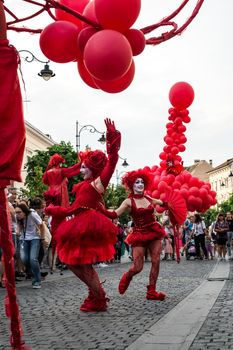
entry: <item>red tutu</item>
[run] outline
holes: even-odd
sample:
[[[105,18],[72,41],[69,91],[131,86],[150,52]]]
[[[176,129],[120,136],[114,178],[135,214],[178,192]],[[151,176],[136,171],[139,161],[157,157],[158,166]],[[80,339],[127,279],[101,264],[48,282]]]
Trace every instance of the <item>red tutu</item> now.
[[[125,240],[126,243],[132,246],[147,246],[151,241],[155,240],[159,240],[163,239],[166,235],[165,231],[161,225],[157,222],[156,221],[153,225],[146,227],[140,229],[136,227],[135,228],[127,237]]]
[[[80,208],[75,217],[61,223],[56,232],[55,238],[57,245],[57,249],[58,255],[61,261],[69,265],[86,264],[91,264],[102,261],[106,261],[112,259],[115,253],[114,246],[116,242],[117,231],[117,227],[113,224],[111,220],[99,212],[93,209],[86,209]]]

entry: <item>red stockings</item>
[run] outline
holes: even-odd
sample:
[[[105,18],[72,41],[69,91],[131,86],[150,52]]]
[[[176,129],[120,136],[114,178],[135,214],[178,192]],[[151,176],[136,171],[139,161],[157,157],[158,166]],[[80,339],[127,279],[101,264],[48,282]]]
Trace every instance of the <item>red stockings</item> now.
[[[70,265],[69,267],[72,272],[82,281],[89,287],[89,292],[88,296],[81,305],[80,310],[86,312],[95,312],[106,311],[107,309],[107,303],[109,299],[105,297],[105,292],[101,285],[98,274],[95,270],[92,265]]]

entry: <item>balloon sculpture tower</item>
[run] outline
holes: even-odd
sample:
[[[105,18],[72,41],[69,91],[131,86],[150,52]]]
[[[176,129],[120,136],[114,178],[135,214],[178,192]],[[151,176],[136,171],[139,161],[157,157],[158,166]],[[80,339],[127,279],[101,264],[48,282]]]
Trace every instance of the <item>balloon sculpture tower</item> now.
[[[161,160],[160,166],[153,166],[150,170],[153,177],[153,183],[149,193],[152,197],[161,199],[162,201],[166,201],[169,193],[175,192],[180,194],[184,198],[188,210],[192,212],[194,211],[203,212],[207,211],[211,206],[216,204],[216,192],[211,190],[211,186],[209,182],[202,181],[198,178],[193,176],[186,170],[184,170],[182,158],[179,153],[184,152],[186,148],[184,144],[188,141],[184,133],[187,127],[183,124],[188,124],[191,120],[187,107],[191,105],[194,99],[194,91],[191,85],[185,82],[178,82],[170,88],[169,99],[173,107],[169,109],[169,121],[166,125],[167,133],[164,139],[166,144],[159,156]],[[176,254],[179,262],[179,250],[178,231],[176,237]],[[166,209],[158,205],[156,207],[157,212],[162,214]]]

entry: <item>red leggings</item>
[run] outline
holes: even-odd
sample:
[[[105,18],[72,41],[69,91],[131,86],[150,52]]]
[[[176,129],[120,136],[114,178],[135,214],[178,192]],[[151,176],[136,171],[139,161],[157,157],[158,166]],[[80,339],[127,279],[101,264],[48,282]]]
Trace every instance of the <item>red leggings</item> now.
[[[145,247],[137,246],[133,247],[133,263],[128,272],[127,273],[128,276],[131,277],[141,272],[143,268],[144,262],[144,257],[146,249],[148,247],[151,259],[151,267],[149,277],[149,285],[157,286],[156,285],[157,279],[159,274],[160,262],[161,244],[161,240],[155,240],[151,242]]]
[[[101,297],[105,296],[105,293],[100,282],[99,277],[96,271],[93,267],[92,265],[68,265],[69,269],[82,281],[92,290],[93,294],[97,297]]]

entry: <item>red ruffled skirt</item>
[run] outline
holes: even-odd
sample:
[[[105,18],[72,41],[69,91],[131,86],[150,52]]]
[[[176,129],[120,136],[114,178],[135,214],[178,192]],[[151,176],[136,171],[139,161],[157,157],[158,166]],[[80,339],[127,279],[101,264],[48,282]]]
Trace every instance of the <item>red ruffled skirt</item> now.
[[[166,233],[164,229],[159,223],[155,222],[153,225],[143,228],[138,229],[140,228],[135,227],[132,232],[128,235],[125,241],[128,245],[135,246],[147,246],[151,241],[156,240],[162,240],[166,235]]]
[[[106,216],[93,209],[81,209],[76,216],[67,221],[63,221],[59,226],[56,232],[55,236],[57,251],[60,260],[68,265],[87,264],[91,264],[112,259],[115,253],[114,246],[116,242],[117,228]]]

